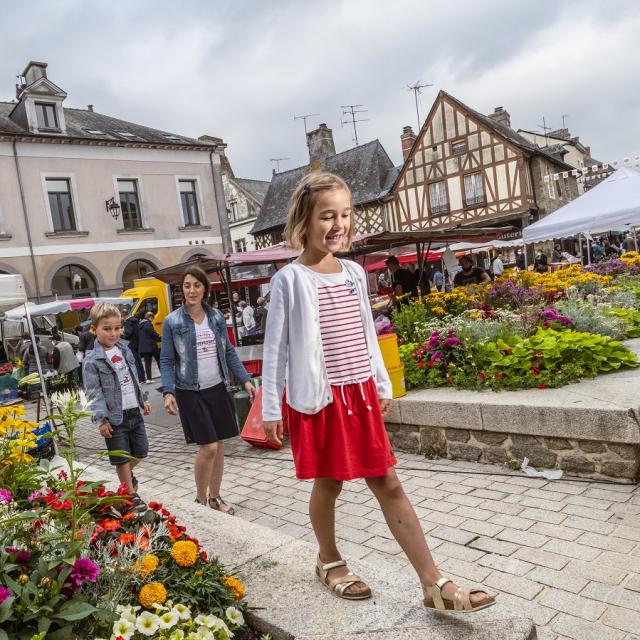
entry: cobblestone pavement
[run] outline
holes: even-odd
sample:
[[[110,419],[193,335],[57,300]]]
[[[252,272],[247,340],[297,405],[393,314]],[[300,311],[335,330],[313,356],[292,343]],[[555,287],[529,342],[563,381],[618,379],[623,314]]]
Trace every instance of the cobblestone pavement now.
[[[534,479],[496,467],[457,461],[430,461],[421,456],[399,453],[397,471],[422,524],[435,558],[445,575],[485,585],[502,593],[500,600],[536,623],[540,640],[571,638],[578,640],[640,640],[640,486]],[[313,538],[306,509],[312,482],[296,480],[288,446],[279,451],[254,448],[237,439],[227,441],[223,497],[237,507],[237,516],[312,542]],[[363,481],[346,482],[337,507],[337,530],[341,551],[349,558],[362,558],[397,571],[400,579],[415,579],[409,572],[408,562],[390,534],[376,502]],[[177,419],[164,413],[158,392],[152,391],[154,412],[147,421],[151,452],[136,472],[143,498],[145,486],[165,490],[172,496],[195,495],[192,472],[195,447],[185,444]],[[90,422],[78,429],[81,458],[89,462],[93,452],[104,449],[104,442]],[[104,459],[98,463],[112,478],[113,473]]]

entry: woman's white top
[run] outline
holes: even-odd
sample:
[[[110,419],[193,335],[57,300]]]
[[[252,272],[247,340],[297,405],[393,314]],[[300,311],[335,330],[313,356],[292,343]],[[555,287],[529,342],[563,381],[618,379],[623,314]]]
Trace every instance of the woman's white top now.
[[[202,323],[195,323],[197,360],[198,382],[200,389],[210,388],[223,382],[223,378],[218,359],[217,347],[214,333],[209,326],[207,315],[205,314]]]

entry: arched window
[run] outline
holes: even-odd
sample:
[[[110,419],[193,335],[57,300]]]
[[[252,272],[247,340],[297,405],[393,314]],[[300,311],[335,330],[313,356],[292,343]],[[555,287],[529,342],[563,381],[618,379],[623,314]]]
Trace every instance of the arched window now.
[[[155,265],[146,260],[136,259],[129,263],[124,270],[122,278],[122,282],[124,290],[134,287],[134,280],[137,279],[146,277],[149,273],[157,269]]]
[[[98,296],[98,290],[95,278],[88,270],[78,265],[71,264],[60,268],[53,277],[52,282],[52,294],[60,296],[83,297],[94,296]]]
[[[200,253],[196,253],[189,258],[188,261],[200,261],[198,260],[209,258],[210,256]]]

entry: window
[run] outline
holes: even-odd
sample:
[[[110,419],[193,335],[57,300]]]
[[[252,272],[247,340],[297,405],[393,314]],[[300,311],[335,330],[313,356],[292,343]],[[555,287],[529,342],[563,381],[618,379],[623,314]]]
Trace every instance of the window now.
[[[465,153],[467,149],[466,140],[460,140],[451,142],[451,153],[454,155],[460,155]]]
[[[77,230],[72,200],[71,196],[69,179],[46,179],[46,184],[54,232],[73,231]]]
[[[480,171],[475,173],[464,176],[465,205],[475,205],[484,203],[486,201],[482,178]]]
[[[56,105],[47,103],[35,103],[38,128],[41,129],[59,129],[55,106]]]
[[[443,180],[438,182],[429,183],[429,189],[430,209],[432,214],[438,214],[448,212],[449,208],[445,183]]]
[[[234,241],[235,251],[236,252],[245,252],[247,251],[246,244],[246,240],[244,238]]]
[[[118,180],[118,189],[124,228],[132,230],[142,228],[142,221],[137,186],[137,180]]]
[[[179,187],[182,210],[185,226],[197,226],[201,224],[196,194],[196,180],[179,180]]]
[[[231,217],[231,221],[234,222],[238,221],[238,204],[236,200],[230,201],[230,205],[231,213],[230,211]]]

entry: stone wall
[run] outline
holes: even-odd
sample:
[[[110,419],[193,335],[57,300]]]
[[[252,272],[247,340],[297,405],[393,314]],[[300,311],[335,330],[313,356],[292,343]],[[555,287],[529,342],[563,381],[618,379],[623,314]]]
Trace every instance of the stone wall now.
[[[580,440],[557,437],[538,436],[509,433],[391,423],[387,423],[386,427],[393,445],[398,450],[432,456],[503,465],[512,468],[519,468],[524,457],[528,458],[532,466],[542,469],[556,468],[564,470],[569,475],[597,478],[601,477],[640,480],[640,447],[636,444],[610,443],[594,440]]]

